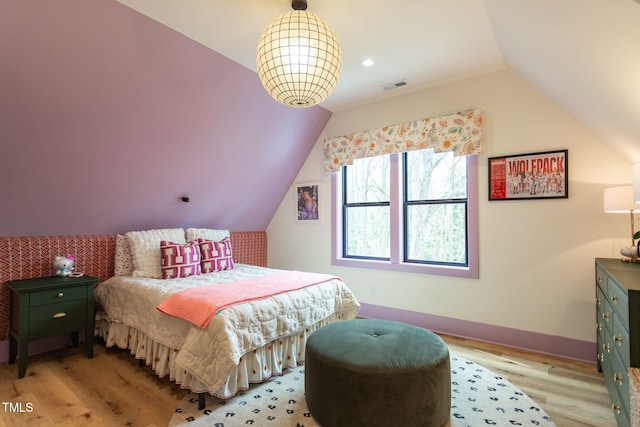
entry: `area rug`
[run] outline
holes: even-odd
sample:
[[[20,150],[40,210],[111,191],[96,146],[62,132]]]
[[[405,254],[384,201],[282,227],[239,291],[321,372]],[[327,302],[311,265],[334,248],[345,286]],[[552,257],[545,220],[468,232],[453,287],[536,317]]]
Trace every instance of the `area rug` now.
[[[284,371],[283,376],[275,376],[260,384],[253,385],[248,389],[227,400],[222,400],[207,395],[206,406],[203,410],[198,410],[198,396],[192,393],[183,400],[170,421],[170,427],[201,426],[226,427],[254,426],[293,427],[318,427],[307,407],[304,396],[304,366]],[[551,427],[555,425],[549,416],[527,395],[503,378],[475,363],[456,355],[450,355],[452,380],[451,427],[508,426],[540,426]]]

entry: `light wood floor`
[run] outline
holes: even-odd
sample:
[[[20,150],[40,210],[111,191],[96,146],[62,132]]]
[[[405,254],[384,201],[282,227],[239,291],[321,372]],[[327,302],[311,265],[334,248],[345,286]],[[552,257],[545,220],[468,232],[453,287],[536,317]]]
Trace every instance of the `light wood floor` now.
[[[167,380],[158,379],[148,367],[140,368],[132,356],[126,351],[104,348],[103,344],[96,344],[94,359],[86,359],[79,347],[30,357],[26,378],[17,379],[17,365],[0,364],[0,427],[12,426],[166,426],[186,392]],[[480,364],[505,378],[525,392],[541,406],[554,420],[558,427],[587,426],[615,426],[602,376],[593,365],[560,359],[452,337],[443,337],[453,353]],[[19,403],[23,412],[15,412]],[[9,410],[8,403],[13,404],[13,411]]]

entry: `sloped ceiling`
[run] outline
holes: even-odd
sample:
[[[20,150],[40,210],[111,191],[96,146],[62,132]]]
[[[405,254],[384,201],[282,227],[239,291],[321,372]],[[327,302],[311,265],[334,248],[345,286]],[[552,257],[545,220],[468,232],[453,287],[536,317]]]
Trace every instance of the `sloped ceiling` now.
[[[265,230],[332,114],[324,108],[293,109],[280,104],[267,95],[254,72],[224,56],[113,0],[78,1],[58,0],[54,2],[0,1],[0,179],[4,184],[0,190],[0,236],[121,233],[132,230],[174,227],[209,227],[236,230]],[[181,202],[183,196],[189,197],[190,203]]]
[[[509,67],[522,76],[584,126],[632,162],[640,161],[640,56],[637,44],[640,39],[640,4],[633,0],[400,0],[391,2],[387,0],[309,0],[309,10],[324,18],[339,36],[343,50],[343,73],[335,91],[323,104],[324,108],[334,112],[386,97],[391,97]],[[290,0],[247,0],[243,1],[181,0],[118,0],[130,7],[194,39],[250,69],[255,70],[255,49],[261,31],[275,16],[290,9]],[[407,80],[408,86],[386,92],[380,87],[401,80]],[[369,57],[375,62],[374,67],[364,68],[360,62]]]

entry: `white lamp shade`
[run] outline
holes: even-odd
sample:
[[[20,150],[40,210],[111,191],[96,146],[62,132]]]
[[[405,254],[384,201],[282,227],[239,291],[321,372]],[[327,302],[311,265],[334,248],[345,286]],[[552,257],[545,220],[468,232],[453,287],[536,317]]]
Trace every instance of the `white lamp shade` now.
[[[323,20],[314,14],[305,10],[294,10],[282,14],[274,19],[264,30],[258,43],[256,62],[259,78],[266,90],[274,99],[283,104],[298,108],[310,107],[324,101],[335,88],[342,69],[342,52],[335,33]]]
[[[632,211],[640,210],[640,205],[636,205],[634,202],[634,187],[630,185],[628,186],[624,186],[605,188],[604,191],[604,211],[608,213],[628,213]]]

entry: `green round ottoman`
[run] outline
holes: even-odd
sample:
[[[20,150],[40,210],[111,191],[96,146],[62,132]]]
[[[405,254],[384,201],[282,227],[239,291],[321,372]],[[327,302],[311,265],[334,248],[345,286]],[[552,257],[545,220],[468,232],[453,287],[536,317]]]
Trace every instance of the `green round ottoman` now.
[[[307,405],[314,419],[323,427],[424,426],[442,427],[449,422],[451,399],[451,373],[448,347],[436,334],[423,328],[399,322],[372,319],[368,320],[349,320],[332,323],[319,328],[309,336],[306,344],[305,371],[305,392]]]

